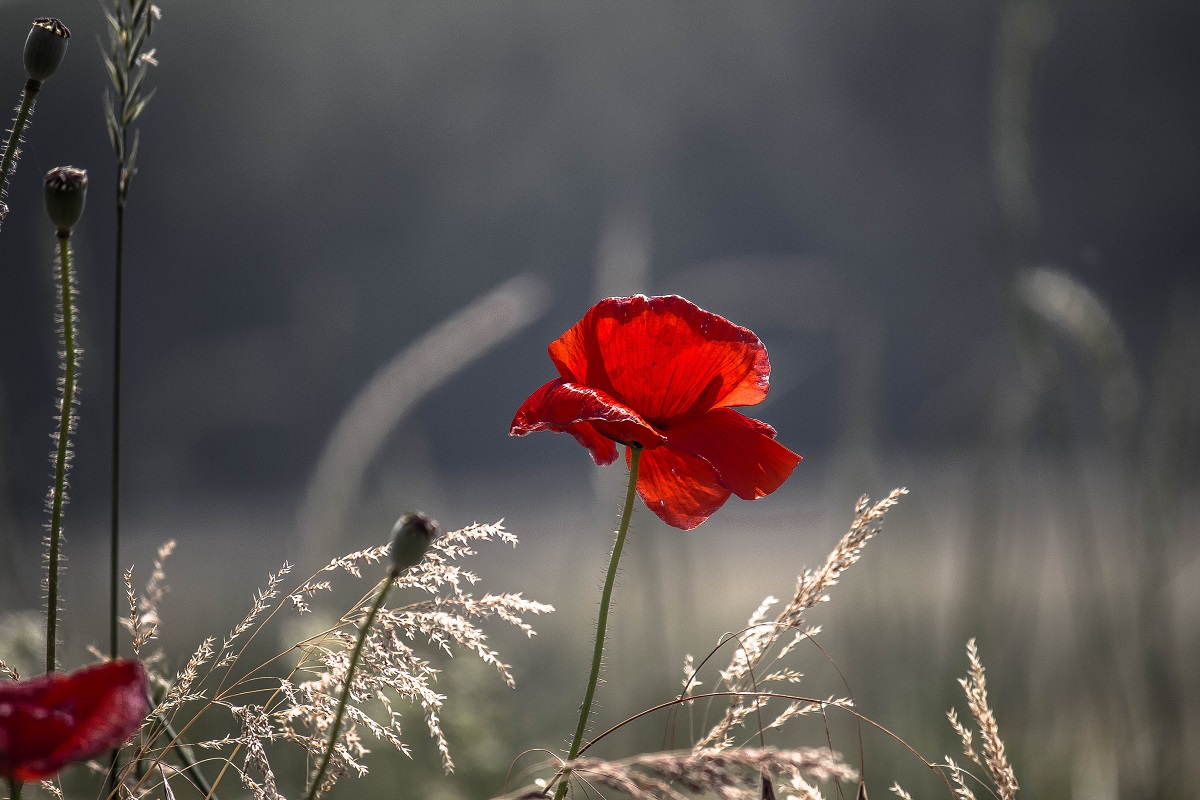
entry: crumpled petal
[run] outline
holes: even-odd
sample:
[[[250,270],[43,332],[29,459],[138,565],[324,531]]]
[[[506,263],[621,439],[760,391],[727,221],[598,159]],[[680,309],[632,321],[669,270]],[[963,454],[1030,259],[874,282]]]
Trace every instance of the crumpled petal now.
[[[637,295],[625,298],[610,298],[597,303],[579,322],[549,346],[550,356],[565,381],[598,389],[638,413],[651,424],[661,428],[716,407],[757,404],[768,392],[770,367],[765,347],[755,334],[678,296],[648,297]]]
[[[588,448],[597,464],[610,464],[617,456],[615,443],[636,444],[648,448],[659,447],[663,436],[635,412],[598,390],[556,379],[540,387],[519,408],[510,428],[510,435],[522,435],[541,430],[548,430],[571,433],[582,445]]]
[[[672,428],[666,432],[667,441],[664,449],[681,450],[704,460],[715,470],[720,484],[744,500],[758,499],[776,490],[791,474],[802,458],[774,440],[775,431],[770,425],[748,418],[733,409],[719,408]]]
[[[115,660],[94,665],[68,675],[52,674],[12,684],[0,684],[0,773],[11,780],[26,782],[52,775],[71,763],[85,760],[122,745],[139,729],[148,711],[146,675],[141,663],[135,660]]]
[[[660,447],[654,450],[642,451],[639,460],[637,491],[646,506],[668,525],[684,530],[694,529],[721,507],[730,495],[730,491],[721,485],[716,471],[702,458],[668,447]],[[631,460],[627,450],[626,462]]]

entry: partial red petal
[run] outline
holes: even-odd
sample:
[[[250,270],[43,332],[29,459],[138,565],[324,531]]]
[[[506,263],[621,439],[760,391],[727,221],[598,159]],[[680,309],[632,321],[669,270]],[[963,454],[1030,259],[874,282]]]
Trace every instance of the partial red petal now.
[[[15,684],[0,686],[0,772],[14,780],[32,781],[54,774],[70,763],[86,760],[121,745],[140,728],[148,709],[145,672],[139,661],[116,660],[95,665],[68,675],[52,674]]]
[[[148,711],[146,676],[142,664],[135,660],[113,660],[84,669],[70,675],[76,725],[73,734],[56,749],[54,755],[60,766],[84,760],[124,744],[140,727]]]
[[[770,426],[727,408],[719,408],[668,430],[666,449],[682,450],[705,460],[717,472],[720,484],[747,501],[757,499],[775,491],[789,476],[802,458],[774,440],[775,432]]]
[[[541,430],[568,432],[591,451],[594,460],[599,464],[611,463],[617,456],[615,442],[640,445],[649,448],[658,447],[663,436],[636,413],[600,391],[556,379],[539,388],[520,406],[510,429],[510,435],[522,435]]]
[[[626,298],[609,298],[593,306],[583,319],[550,345],[549,353],[564,380],[599,390],[627,406],[656,427],[666,427],[715,407],[757,404],[767,395],[770,369],[765,347],[753,333],[678,296],[650,297],[638,295]]]
[[[666,446],[644,451],[640,455],[637,490],[645,505],[669,526],[685,530],[694,529],[721,507],[730,495],[730,491],[722,486],[714,468],[701,458]]]
[[[57,767],[44,768],[47,758],[58,744],[65,740],[70,734],[73,723],[71,716],[61,711],[36,706],[10,703],[0,701],[0,775],[23,782],[39,779],[58,771]]]

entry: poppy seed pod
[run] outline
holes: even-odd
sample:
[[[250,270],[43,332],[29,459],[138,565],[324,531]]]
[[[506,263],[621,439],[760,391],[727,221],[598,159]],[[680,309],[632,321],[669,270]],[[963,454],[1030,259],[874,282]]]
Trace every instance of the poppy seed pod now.
[[[81,217],[85,205],[88,180],[86,170],[68,166],[53,169],[45,176],[45,197],[47,213],[60,235],[68,235]]]
[[[398,520],[393,529],[389,552],[392,569],[398,572],[409,568],[419,563],[438,533],[438,523],[426,514],[415,512],[405,514]]]
[[[26,42],[24,52],[24,64],[30,79],[39,83],[52,75],[58,68],[64,57],[71,31],[59,20],[54,18],[40,18],[35,20]]]

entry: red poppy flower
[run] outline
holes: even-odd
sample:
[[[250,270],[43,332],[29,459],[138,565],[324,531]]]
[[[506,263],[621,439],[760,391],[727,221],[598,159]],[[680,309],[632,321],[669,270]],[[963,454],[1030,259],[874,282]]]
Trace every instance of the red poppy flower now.
[[[88,667],[67,675],[52,673],[26,681],[0,683],[0,774],[12,781],[27,782],[53,775],[69,764],[88,759],[124,744],[140,727],[148,711],[146,674],[140,662],[135,660],[113,660]]]
[[[637,491],[647,506],[669,525],[690,531],[704,521],[733,494],[748,500],[761,498],[778,488],[802,459],[775,441],[775,429],[729,408],[760,403],[768,392],[770,366],[764,345],[753,333],[676,296],[652,297],[606,298],[588,311],[584,318],[548,347],[560,377],[542,386],[519,408],[509,433],[517,436],[541,430],[570,433],[591,452],[596,464],[610,464],[617,456],[616,443],[645,448],[640,458]]]

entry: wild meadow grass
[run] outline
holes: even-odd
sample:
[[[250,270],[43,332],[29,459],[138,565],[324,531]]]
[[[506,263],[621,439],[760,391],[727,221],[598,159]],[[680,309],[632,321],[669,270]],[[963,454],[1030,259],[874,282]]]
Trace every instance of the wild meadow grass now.
[[[827,535],[841,507],[831,499],[818,526],[782,488],[799,461],[769,426],[731,410],[764,400],[771,368],[762,342],[750,331],[675,296],[606,298],[550,346],[556,376],[516,410],[512,433],[569,432],[601,465],[622,459],[629,483],[556,527],[553,509],[512,510],[554,531],[532,545],[562,556],[518,565],[501,553],[519,543],[504,519],[443,532],[402,498],[370,496],[365,475],[401,419],[422,397],[537,318],[548,302],[544,285],[521,277],[483,295],[380,368],[340,417],[311,475],[297,527],[311,575],[249,543],[215,555],[202,572],[187,553],[233,538],[219,534],[201,543],[165,536],[148,555],[144,529],[132,548],[122,510],[122,401],[122,302],[127,200],[137,171],[138,122],[148,105],[159,9],[145,0],[116,0],[105,12],[110,38],[99,64],[111,85],[104,111],[116,178],[112,362],[90,362],[80,341],[72,230],[85,206],[87,173],[70,167],[50,171],[44,197],[54,243],[62,376],[49,426],[53,445],[43,614],[0,614],[0,767],[9,797],[314,799],[323,796],[722,798],[929,797],[1014,799],[1023,785],[1050,796],[1164,798],[1197,777],[1181,743],[1196,741],[1198,723],[1187,664],[1196,664],[1195,597],[1187,596],[1194,497],[1176,476],[1189,474],[1198,375],[1194,308],[1174,314],[1153,381],[1142,383],[1117,322],[1087,286],[1048,266],[1012,271],[1010,324],[1022,380],[996,401],[990,440],[937,509],[956,514],[872,560],[886,515],[911,503],[932,523],[936,506],[903,488],[847,507],[848,527],[808,569],[791,562],[786,540]],[[106,370],[112,375],[109,539],[104,558],[107,580],[84,597],[61,595],[70,464],[76,427],[106,406],[96,397],[78,413],[80,378]],[[77,708],[110,701],[106,694],[50,697],[33,672],[80,672],[58,649],[63,625],[107,597],[107,631],[89,636],[92,660],[135,664],[148,675],[137,729],[114,731]],[[65,25],[39,18],[25,47],[27,71],[0,169],[0,199],[33,204],[4,193],[32,119],[33,102],[66,50]],[[1070,462],[1031,478],[1030,430],[1072,421],[1081,401],[1103,420],[1112,448],[1096,457],[1069,441]],[[769,531],[757,521],[684,567],[698,546],[683,533],[736,506],[736,498],[780,504]],[[365,503],[384,503],[400,521],[341,556],[330,551]],[[1038,31],[1020,28],[1008,33],[1006,98],[1019,97]],[[246,609],[199,633],[188,617],[230,613],[229,574],[263,573]],[[1005,220],[1017,238],[1031,211],[1020,157],[1003,187]],[[1028,120],[999,104],[995,141],[1019,152]],[[616,537],[606,572],[594,545],[564,544],[564,537],[603,537],[619,502]],[[666,569],[621,558],[627,541],[634,557],[660,545],[674,556]],[[841,324],[851,353],[870,351],[869,325]],[[1067,381],[1063,361],[1086,375],[1088,393]],[[642,624],[631,635],[624,604],[638,605]],[[1033,531],[1017,548],[1007,539],[1024,524]],[[536,626],[554,644],[532,644]],[[92,196],[88,214],[109,201]]]

